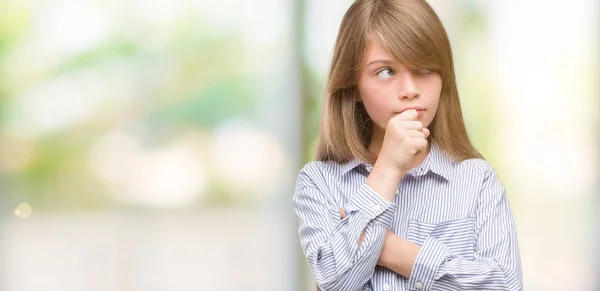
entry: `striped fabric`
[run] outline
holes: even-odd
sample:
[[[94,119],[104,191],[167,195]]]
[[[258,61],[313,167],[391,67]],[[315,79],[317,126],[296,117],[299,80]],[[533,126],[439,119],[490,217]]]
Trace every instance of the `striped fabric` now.
[[[350,291],[357,290],[522,290],[521,266],[516,233],[511,210],[503,187],[490,164],[480,158],[454,162],[433,143],[429,154],[420,166],[410,170],[400,184],[392,203],[383,199],[364,183],[373,166],[355,160],[344,164],[332,162],[312,162],[303,167],[299,174],[293,199],[295,211],[299,219],[299,234],[301,246],[316,282],[323,291],[336,290]],[[386,268],[376,265],[388,228],[400,236],[422,246],[409,279]],[[339,208],[343,208],[348,216],[341,221]],[[359,239],[364,229],[365,235],[363,243],[359,248]]]

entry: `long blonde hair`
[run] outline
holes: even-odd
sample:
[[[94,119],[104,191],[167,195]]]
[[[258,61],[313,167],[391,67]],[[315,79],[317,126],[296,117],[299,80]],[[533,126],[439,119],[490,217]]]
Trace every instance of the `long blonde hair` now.
[[[342,163],[356,158],[373,163],[376,157],[368,151],[373,125],[362,103],[358,101],[358,75],[366,53],[370,34],[377,35],[381,44],[389,50],[395,58],[410,67],[432,69],[440,74],[442,81],[442,88],[437,113],[429,126],[430,134],[429,141],[434,142],[454,159],[460,161],[471,158],[482,158],[469,140],[464,123],[456,84],[451,47],[443,25],[435,12],[425,0],[358,0],[353,3],[344,16],[338,33],[327,84],[327,92],[323,106],[320,128],[320,135],[317,147],[316,160],[325,161],[330,160]]]

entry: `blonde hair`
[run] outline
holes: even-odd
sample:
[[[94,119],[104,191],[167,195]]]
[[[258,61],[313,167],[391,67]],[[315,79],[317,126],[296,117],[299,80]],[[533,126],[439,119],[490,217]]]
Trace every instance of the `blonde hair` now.
[[[376,156],[368,151],[373,125],[362,103],[358,101],[358,76],[364,59],[371,33],[379,37],[378,41],[392,53],[394,57],[409,67],[431,69],[441,74],[442,86],[437,112],[429,127],[430,133],[429,142],[434,142],[454,159],[458,161],[482,157],[469,140],[463,118],[455,78],[451,47],[443,25],[435,12],[425,0],[358,0],[353,3],[344,16],[338,33],[327,84],[327,92],[323,106],[320,128],[320,135],[317,147],[316,160],[325,161],[330,160],[342,163],[357,158],[363,161],[374,163]]]

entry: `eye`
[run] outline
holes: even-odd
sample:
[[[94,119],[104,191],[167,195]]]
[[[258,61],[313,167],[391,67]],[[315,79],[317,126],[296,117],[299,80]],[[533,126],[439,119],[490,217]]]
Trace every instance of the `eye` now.
[[[417,69],[417,73],[423,75],[428,75],[434,72],[432,71],[434,70],[426,69]]]
[[[387,79],[395,75],[395,73],[392,69],[388,68],[384,68],[386,69],[381,70],[376,73],[376,76],[381,79]]]

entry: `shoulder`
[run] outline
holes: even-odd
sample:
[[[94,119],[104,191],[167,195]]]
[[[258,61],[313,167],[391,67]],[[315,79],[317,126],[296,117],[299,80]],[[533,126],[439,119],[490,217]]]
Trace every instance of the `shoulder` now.
[[[313,161],[304,165],[299,172],[297,178],[294,197],[294,201],[302,200],[302,197],[310,197],[310,199],[327,200],[332,199],[331,194],[338,184],[340,179],[343,165],[333,161]]]
[[[326,181],[336,177],[339,177],[341,174],[343,164],[338,163],[333,161],[311,161],[303,166],[299,172],[298,177],[298,182],[309,180],[314,182],[321,181],[326,182]]]
[[[461,184],[465,186],[477,188],[481,190],[492,188],[503,189],[503,186],[498,176],[494,167],[486,160],[478,158],[474,158],[461,161],[455,163],[453,174],[454,178]]]
[[[456,164],[458,168],[461,176],[461,180],[466,181],[465,185],[470,184],[469,185],[478,191],[479,195],[480,203],[484,203],[488,202],[497,201],[500,199],[504,199],[506,195],[504,185],[500,180],[493,166],[488,161],[481,159],[468,159]]]
[[[483,159],[477,158],[472,158],[474,159],[469,159],[458,162],[455,163],[455,171],[462,175],[468,175],[470,174],[475,176],[479,176],[487,178],[491,176],[495,176],[495,171],[492,165],[487,161]]]

